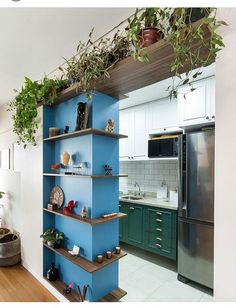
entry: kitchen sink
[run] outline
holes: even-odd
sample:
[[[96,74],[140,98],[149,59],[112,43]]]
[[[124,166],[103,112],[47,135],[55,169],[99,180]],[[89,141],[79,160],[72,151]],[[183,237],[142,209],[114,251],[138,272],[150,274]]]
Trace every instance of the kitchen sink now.
[[[122,196],[121,199],[132,200],[140,200],[144,198],[141,196]]]

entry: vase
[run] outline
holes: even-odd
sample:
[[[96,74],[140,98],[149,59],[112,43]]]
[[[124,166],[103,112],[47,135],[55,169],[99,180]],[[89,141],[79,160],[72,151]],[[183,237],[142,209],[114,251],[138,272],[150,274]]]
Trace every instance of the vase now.
[[[64,151],[61,155],[61,162],[64,166],[68,166],[69,164],[70,158],[70,154],[68,152]]]
[[[58,269],[56,269],[54,263],[52,263],[51,266],[47,272],[47,279],[51,281],[53,281],[57,280],[58,276]]]

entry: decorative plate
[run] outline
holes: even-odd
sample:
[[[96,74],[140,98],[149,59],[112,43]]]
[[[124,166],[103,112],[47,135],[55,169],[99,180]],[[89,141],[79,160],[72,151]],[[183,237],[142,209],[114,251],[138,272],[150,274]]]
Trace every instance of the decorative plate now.
[[[62,190],[59,186],[55,186],[52,190],[50,194],[50,203],[53,204],[54,204],[59,208],[61,207],[64,201],[64,194]]]

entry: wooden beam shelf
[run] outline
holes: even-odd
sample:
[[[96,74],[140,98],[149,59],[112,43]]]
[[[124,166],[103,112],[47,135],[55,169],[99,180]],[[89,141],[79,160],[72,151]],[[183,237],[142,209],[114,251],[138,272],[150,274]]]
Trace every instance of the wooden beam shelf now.
[[[129,176],[125,174],[109,175],[79,175],[69,174],[57,173],[59,174],[53,173],[43,173],[44,176],[61,177],[71,177],[84,178],[101,179],[108,179],[124,177],[128,177]]]
[[[49,246],[45,243],[42,244],[50,250],[65,258],[74,264],[80,267],[84,270],[90,273],[93,273],[107,266],[123,257],[127,255],[127,253],[122,251],[120,252],[122,253],[118,254],[112,253],[112,258],[107,260],[104,256],[104,260],[102,263],[92,262],[80,256],[71,256],[65,248],[59,248],[55,249]]]
[[[127,294],[127,292],[120,288],[117,288],[115,289],[111,292],[105,296],[100,299],[99,302],[117,302],[123,297]]]
[[[113,138],[115,139],[128,138],[128,136],[120,134],[115,133],[111,133],[101,130],[90,128],[82,130],[71,132],[70,133],[58,135],[53,137],[46,138],[42,141],[48,142],[46,141],[56,141],[71,138],[87,135],[93,134],[94,135],[103,136]]]
[[[126,58],[115,65],[109,72],[110,78],[101,80],[95,84],[95,89],[98,91],[118,99],[123,99],[127,97],[126,94],[130,92],[144,87],[174,76],[174,72],[171,72],[170,66],[174,59],[174,52],[172,46],[166,40],[163,39],[144,49],[148,55],[150,60],[149,63],[144,63],[134,60],[132,56]],[[208,28],[206,27],[203,35],[203,39],[193,43],[193,49],[199,48],[201,46],[199,58],[206,59],[208,50],[202,45],[209,42],[211,34]],[[61,92],[61,95],[56,99],[55,103],[57,104],[61,103],[80,94],[78,83]],[[190,63],[186,63],[182,69],[181,73],[187,72],[190,68]],[[199,21],[194,24],[198,25]]]
[[[78,295],[73,289],[71,293],[67,294],[66,295],[63,291],[67,286],[64,282],[58,279],[59,280],[53,281],[49,281],[44,275],[44,279],[49,283],[60,293],[71,302],[81,302],[79,295]]]
[[[79,215],[73,214],[68,215],[64,214],[63,210],[60,209],[50,210],[46,208],[43,209],[43,210],[52,214],[64,217],[78,221],[82,223],[89,224],[93,226],[99,224],[108,222],[114,220],[123,218],[127,216],[127,215],[123,213],[119,213],[115,216],[104,218],[103,217],[95,219],[83,218]]]

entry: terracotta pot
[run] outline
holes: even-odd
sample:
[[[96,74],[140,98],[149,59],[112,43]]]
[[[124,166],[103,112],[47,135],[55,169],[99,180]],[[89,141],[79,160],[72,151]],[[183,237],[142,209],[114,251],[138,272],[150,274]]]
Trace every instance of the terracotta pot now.
[[[141,47],[147,47],[155,43],[161,39],[163,38],[163,33],[159,29],[151,27],[143,28],[140,34],[140,38],[139,43]]]

